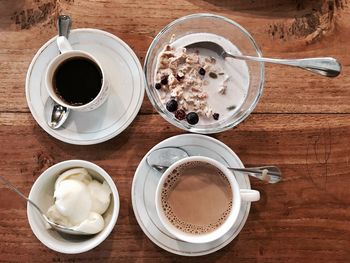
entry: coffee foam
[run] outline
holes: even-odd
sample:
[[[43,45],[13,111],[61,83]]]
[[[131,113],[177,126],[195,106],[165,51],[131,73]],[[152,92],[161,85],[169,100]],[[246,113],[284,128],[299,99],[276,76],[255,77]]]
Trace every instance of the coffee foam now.
[[[186,222],[182,220],[177,216],[175,214],[168,201],[169,194],[173,189],[176,185],[181,176],[181,171],[187,168],[201,166],[199,165],[207,164],[199,161],[192,161],[194,162],[185,163],[174,169],[163,184],[163,188],[161,194],[161,201],[163,210],[166,216],[170,223],[180,230],[187,233],[194,234],[202,234],[211,232],[215,230],[224,223],[231,211],[232,207],[232,199],[227,206],[227,208],[216,221],[211,223],[207,225],[201,225],[193,224]],[[223,178],[228,184],[231,190],[231,187],[227,178],[222,171],[215,167],[217,174]]]

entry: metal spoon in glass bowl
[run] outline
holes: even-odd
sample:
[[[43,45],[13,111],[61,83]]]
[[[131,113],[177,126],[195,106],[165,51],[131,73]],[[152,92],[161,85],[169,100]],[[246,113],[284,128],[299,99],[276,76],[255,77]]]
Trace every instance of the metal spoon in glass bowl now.
[[[225,51],[223,47],[218,44],[214,42],[208,41],[203,41],[201,42],[197,42],[186,46],[186,48],[204,48],[213,51],[223,58],[229,57],[242,60],[249,60],[259,62],[266,62],[291,66],[296,67],[307,70],[320,75],[328,77],[335,77],[339,75],[341,71],[341,65],[335,58],[329,57],[303,58],[305,59],[282,59],[268,58],[249,56],[237,54],[233,54]]]
[[[51,221],[39,207],[37,204],[36,204],[26,196],[6,179],[0,175],[0,181],[6,186],[13,191],[26,200],[38,211],[41,216],[51,227],[57,231],[67,234],[74,235],[92,235],[89,233],[75,230],[71,228],[59,225]]]
[[[148,165],[159,172],[164,173],[167,168],[177,161],[190,156],[190,154],[185,150],[179,147],[173,147],[165,147],[157,149],[153,151],[146,157],[146,161]],[[282,174],[279,168],[275,166],[262,166],[264,167],[237,168],[227,167],[229,170],[239,172],[245,172],[250,176],[266,182],[271,184],[279,182],[282,178]]]
[[[45,106],[45,111],[47,111],[52,112],[50,116],[48,118],[48,125],[53,129],[57,129],[62,126],[68,117],[69,113],[70,113],[70,109],[54,102],[49,96]],[[71,25],[71,19],[69,16],[65,15],[60,15],[58,18],[58,35],[61,36],[68,38],[69,33]]]

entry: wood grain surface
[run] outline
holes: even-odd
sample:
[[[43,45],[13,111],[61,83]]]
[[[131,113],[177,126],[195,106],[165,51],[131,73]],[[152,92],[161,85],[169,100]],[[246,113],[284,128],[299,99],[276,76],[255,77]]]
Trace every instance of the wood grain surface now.
[[[0,262],[328,262],[350,262],[350,254],[350,63],[350,3],[346,0],[189,0],[139,1],[117,0],[113,1],[93,0],[0,0],[0,174],[10,180],[27,194],[37,177],[48,167],[58,162],[69,159],[83,159],[94,162],[108,171],[118,185],[121,201],[121,209],[117,224],[111,235],[101,245],[89,252],[77,255],[65,255],[51,251],[39,242],[30,229],[26,215],[26,204],[13,193],[0,185]],[[109,31],[126,41],[135,51],[142,63],[147,49],[155,35],[167,24],[178,17],[197,12],[209,12],[223,15],[236,21],[250,31],[262,49],[265,56],[288,58],[298,58],[314,56],[334,56],[341,61],[343,68],[342,75],[334,79],[323,78],[301,70],[272,65],[266,65],[266,79],[263,96],[253,114],[236,128],[213,136],[225,143],[238,154],[246,166],[265,165],[279,165],[284,175],[283,183],[268,185],[252,180],[252,186],[262,193],[262,201],[253,204],[247,223],[237,238],[220,251],[203,257],[189,258],[173,255],[154,245],[143,233],[137,223],[132,209],[130,195],[132,179],[138,164],[148,150],[162,140],[184,132],[172,126],[157,114],[146,97],[139,114],[129,128],[117,137],[99,145],[89,146],[75,146],[66,144],[51,137],[36,124],[26,104],[24,88],[26,71],[36,51],[50,38],[56,34],[55,22],[60,13],[69,14],[73,19],[73,28],[90,27]]]

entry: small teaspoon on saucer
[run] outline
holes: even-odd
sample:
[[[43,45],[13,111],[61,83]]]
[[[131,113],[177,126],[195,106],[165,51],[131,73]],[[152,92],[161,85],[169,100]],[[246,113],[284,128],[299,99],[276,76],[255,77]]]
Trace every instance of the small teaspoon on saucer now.
[[[53,129],[57,129],[62,126],[64,122],[65,122],[69,115],[70,111],[68,108],[56,103],[49,96],[47,103],[45,103],[51,107],[47,110],[45,106],[45,111],[50,110],[48,111],[52,112],[51,116],[49,116],[48,121],[48,125]],[[71,24],[71,19],[69,16],[65,15],[60,15],[58,18],[58,35],[63,37],[68,38],[69,33]]]
[[[146,157],[147,164],[155,170],[162,173],[170,166],[177,161],[190,156],[188,152],[183,149],[179,147],[165,147],[154,150]],[[273,184],[279,182],[282,178],[282,174],[279,168],[275,166],[265,166],[261,167],[239,168],[226,167],[231,171],[246,172],[249,176],[254,177],[265,182]]]
[[[62,126],[63,123],[65,122],[69,115],[70,111],[71,110],[67,108],[59,104],[58,104],[49,97],[48,98],[45,104],[44,110],[47,116],[48,124],[52,129],[57,129]]]

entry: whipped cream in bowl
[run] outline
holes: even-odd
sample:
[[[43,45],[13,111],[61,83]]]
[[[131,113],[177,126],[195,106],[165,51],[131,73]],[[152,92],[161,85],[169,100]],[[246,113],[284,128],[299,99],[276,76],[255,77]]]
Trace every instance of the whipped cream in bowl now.
[[[105,224],[102,216],[108,208],[110,201],[111,190],[106,182],[101,183],[97,180],[93,179],[86,168],[73,168],[62,173],[57,179],[55,183],[54,196],[55,203],[47,210],[47,217],[53,222],[62,226],[68,227],[74,230],[90,234],[95,234],[103,230]]]
[[[108,173],[100,167],[93,163],[81,160],[68,160],[52,166],[42,173],[37,179],[33,185],[31,190],[29,196],[46,214],[50,220],[60,225],[91,234],[89,235],[70,235],[61,233],[50,228],[42,219],[35,209],[27,204],[27,214],[29,223],[34,234],[42,243],[51,249],[62,253],[73,254],[85,252],[95,247],[105,240],[112,231],[116,223],[119,212],[119,196],[117,188],[114,182]]]
[[[207,134],[221,132],[234,127],[243,121],[253,110],[262,94],[264,79],[264,63],[246,61],[230,58],[225,59],[211,50],[204,47],[187,47],[193,44],[207,41],[216,43],[230,53],[257,56],[262,56],[260,50],[251,35],[239,24],[227,18],[211,14],[194,14],[177,19],[168,25],[156,36],[148,50],[145,60],[144,68],[147,84],[146,88],[147,94],[152,104],[162,117],[172,124],[180,128],[191,132]]]

